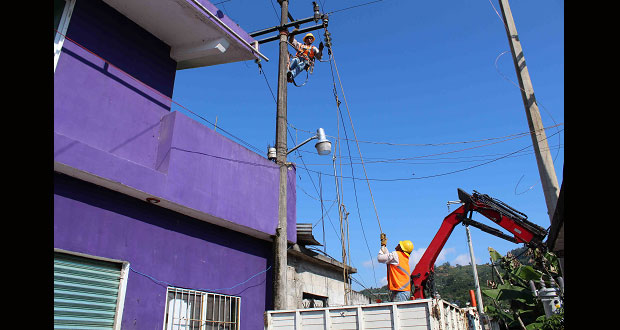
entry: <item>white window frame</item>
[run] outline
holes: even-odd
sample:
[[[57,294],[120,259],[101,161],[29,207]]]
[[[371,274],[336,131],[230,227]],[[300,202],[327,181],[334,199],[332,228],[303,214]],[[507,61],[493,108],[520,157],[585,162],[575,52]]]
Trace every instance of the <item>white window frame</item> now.
[[[190,309],[195,308],[192,303],[200,302],[200,321],[199,329],[205,329],[208,322],[212,322],[218,325],[222,323],[227,323],[226,318],[226,311],[222,311],[222,306],[226,306],[228,301],[229,306],[232,306],[232,301],[236,301],[236,314],[235,323],[221,329],[240,330],[241,302],[241,298],[237,296],[227,295],[169,286],[167,289],[165,297],[166,301],[162,329],[165,330],[174,330],[189,329],[188,313]],[[214,305],[216,297],[219,297],[218,308],[218,316],[210,315],[214,320],[207,320],[208,299],[213,299]],[[168,300],[169,293],[180,294],[181,298]],[[176,324],[174,323],[174,315],[180,316],[181,321]],[[183,294],[187,295],[187,299],[183,299]],[[174,303],[169,304],[170,300]],[[173,316],[169,319],[169,315]]]
[[[66,35],[69,23],[73,10],[76,0],[65,0],[65,5],[59,24],[57,31],[60,33],[55,33],[54,42],[54,72],[55,72],[58,61],[65,39],[64,35]]]
[[[54,251],[81,257],[99,260],[116,263],[120,263],[121,265],[120,281],[117,299],[116,311],[114,319],[114,330],[121,330],[121,326],[127,285],[129,272],[129,262],[113,259],[95,256],[62,249],[54,248]]]

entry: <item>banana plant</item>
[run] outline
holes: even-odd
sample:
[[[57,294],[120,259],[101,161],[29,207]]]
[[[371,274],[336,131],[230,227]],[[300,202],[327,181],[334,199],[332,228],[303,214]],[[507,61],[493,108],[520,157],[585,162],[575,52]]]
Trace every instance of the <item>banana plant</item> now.
[[[521,264],[514,255],[509,252],[505,258],[493,248],[489,247],[489,252],[494,270],[497,275],[497,280],[487,282],[489,288],[481,290],[483,294],[491,299],[492,303],[485,306],[485,313],[496,319],[501,319],[509,329],[529,330],[546,328],[553,329],[561,329],[557,327],[549,327],[550,322],[546,322],[544,310],[541,304],[528,287],[530,279],[536,283],[542,280],[550,285],[558,275],[558,262],[556,256],[549,252],[542,252],[538,249],[528,249],[527,255],[532,256],[534,266]],[[503,269],[502,275],[497,268]]]

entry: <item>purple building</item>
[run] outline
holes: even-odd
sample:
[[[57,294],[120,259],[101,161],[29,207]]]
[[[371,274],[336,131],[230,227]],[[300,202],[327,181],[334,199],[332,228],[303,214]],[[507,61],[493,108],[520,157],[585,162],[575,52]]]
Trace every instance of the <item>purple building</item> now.
[[[254,40],[207,0],[55,0],[54,126],[54,324],[58,329],[263,329],[263,312],[272,308],[272,240],[278,220],[278,168],[274,163],[180,113],[170,111],[176,70],[264,58],[252,45]],[[295,169],[289,171],[288,204],[288,236],[291,243],[296,241]]]

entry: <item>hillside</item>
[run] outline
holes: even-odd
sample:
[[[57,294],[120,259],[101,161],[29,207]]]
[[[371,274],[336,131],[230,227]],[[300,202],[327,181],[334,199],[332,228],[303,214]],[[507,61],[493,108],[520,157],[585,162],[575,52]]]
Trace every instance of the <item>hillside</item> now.
[[[435,267],[435,285],[442,299],[455,304],[461,307],[466,307],[470,301],[469,290],[475,290],[472,268],[471,265],[461,266],[460,265],[452,266],[447,262],[443,264]],[[477,265],[477,270],[481,289],[486,288],[487,280],[492,280],[492,266],[488,263],[486,264]],[[373,302],[380,294],[382,299],[387,300],[385,297],[388,291],[387,285],[380,288],[373,288],[362,290],[361,293],[371,298]],[[524,247],[509,251],[514,255],[518,256],[525,249]],[[517,259],[524,264],[528,264],[528,258],[523,255]],[[487,298],[483,296],[483,304],[487,305]],[[496,281],[498,276],[495,276]]]

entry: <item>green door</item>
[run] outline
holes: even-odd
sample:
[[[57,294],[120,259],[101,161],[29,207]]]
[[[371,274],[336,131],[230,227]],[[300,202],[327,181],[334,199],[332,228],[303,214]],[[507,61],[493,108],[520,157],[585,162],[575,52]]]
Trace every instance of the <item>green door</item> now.
[[[121,264],[77,256],[58,252],[54,252],[54,329],[113,329],[116,311],[121,273]]]

